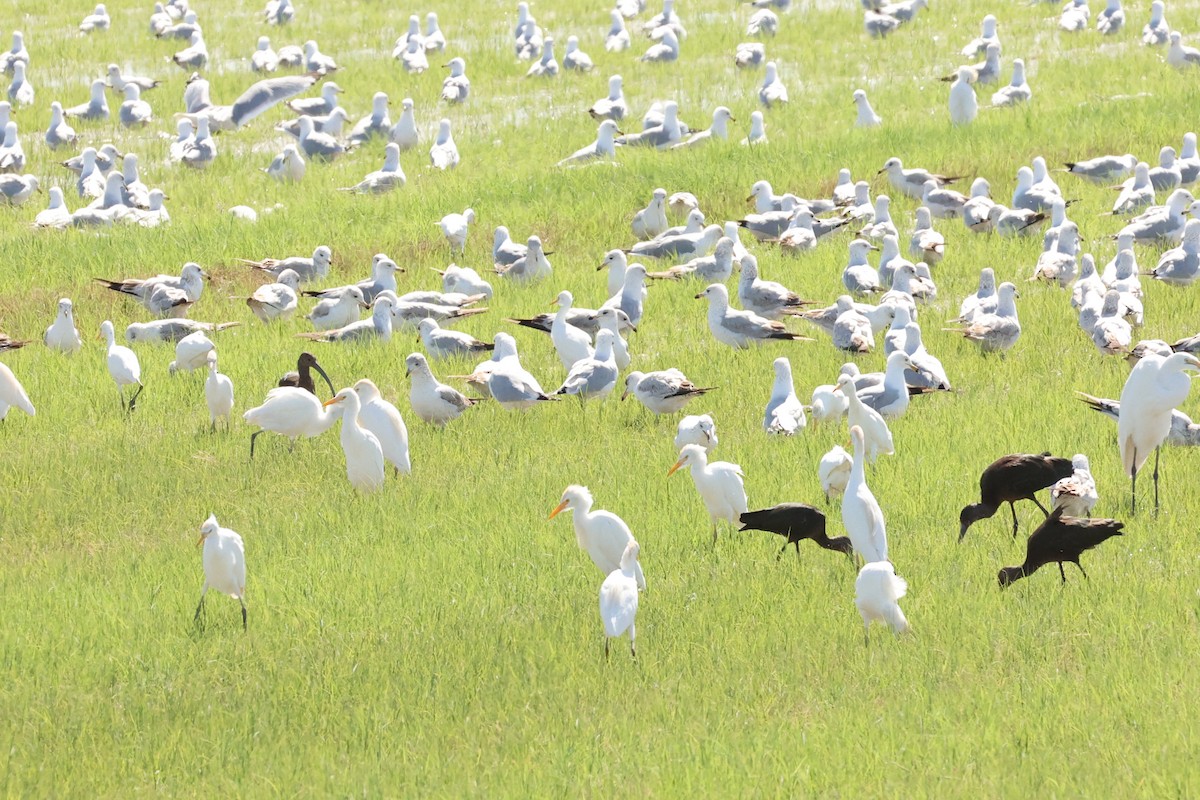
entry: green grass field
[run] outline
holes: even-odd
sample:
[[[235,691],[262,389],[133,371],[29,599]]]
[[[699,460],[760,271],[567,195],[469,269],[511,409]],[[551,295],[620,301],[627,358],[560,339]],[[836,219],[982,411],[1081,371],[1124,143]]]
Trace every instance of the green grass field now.
[[[667,478],[676,419],[655,419],[634,402],[561,403],[517,415],[484,403],[441,431],[410,414],[403,358],[421,347],[405,332],[386,345],[314,349],[339,388],[370,376],[409,423],[414,473],[370,497],[349,488],[336,432],[296,446],[264,436],[252,463],[241,412],[258,404],[303,348],[304,320],[266,328],[239,302],[259,280],[235,260],[334,250],[332,285],[365,277],[372,253],[386,252],[405,268],[400,290],[435,288],[450,255],[434,221],[471,205],[479,216],[461,264],[488,268],[493,227],[541,236],[553,252],[554,278],[522,287],[496,279],[491,311],[458,327],[485,339],[504,329],[517,336],[524,362],[549,388],[565,375],[547,338],[501,321],[543,311],[562,287],[593,308],[605,299],[604,251],[631,244],[627,220],[657,186],[696,193],[710,220],[738,219],[755,179],[810,197],[829,191],[839,166],[870,179],[889,156],[944,173],[986,176],[1006,203],[1019,165],[1131,151],[1148,161],[1196,126],[1197,73],[1178,74],[1139,42],[1149,2],[1130,2],[1125,33],[1059,35],[1056,4],[941,2],[885,42],[866,38],[857,2],[799,4],[767,46],[791,92],[791,105],[767,112],[769,147],[741,149],[761,77],[733,68],[749,7],[707,0],[678,4],[689,33],[678,64],[650,65],[602,49],[608,8],[574,1],[534,3],[537,20],[562,43],[573,33],[598,65],[591,75],[528,82],[510,47],[515,1],[481,0],[431,8],[301,1],[293,26],[266,30],[258,2],[196,2],[211,54],[213,100],[230,103],[253,78],[246,59],[265,32],[277,47],[313,38],[344,67],[336,76],[352,118],[368,112],[371,92],[414,98],[425,144],[401,157],[409,185],[381,198],[338,194],[381,162],[379,141],[284,188],[258,172],[288,139],[271,129],[283,108],[220,140],[217,163],[200,174],[166,163],[168,131],[187,75],[165,59],[179,47],[148,34],[149,3],[112,1],[113,31],[80,39],[74,28],[91,5],[5,3],[0,29],[26,32],[38,102],[17,112],[32,172],[76,202],[71,178],[41,141],[51,100],[78,104],[109,61],[167,81],[147,96],[159,121],[145,132],[81,123],[88,145],[111,140],[142,157],[143,179],[169,195],[170,227],[93,232],[28,230],[45,197],[0,214],[0,330],[36,343],[4,356],[38,407],[34,419],[14,411],[0,427],[0,789],[5,796],[457,796],[1190,797],[1200,793],[1197,648],[1196,453],[1163,451],[1163,511],[1131,517],[1112,424],[1072,399],[1075,389],[1116,398],[1128,371],[1122,359],[1101,356],[1078,328],[1064,291],[1027,283],[1041,243],[976,236],[947,220],[948,256],[935,271],[940,298],[920,315],[926,346],[944,362],[957,392],[918,399],[892,427],[898,448],[867,475],[888,519],[892,559],[911,587],[902,603],[915,635],[897,639],[877,627],[865,650],[848,561],[810,546],[776,561],[777,537],[728,534],[710,547],[707,516],[687,474]],[[695,284],[652,285],[645,320],[631,342],[635,369],[677,368],[715,391],[689,409],[714,414],[721,442],[715,456],[743,466],[752,509],[784,501],[821,502],[815,464],[832,444],[847,444],[845,424],[772,440],[760,428],[776,356],[789,355],[803,398],[848,360],[806,322],[789,325],[818,339],[737,353],[711,339]],[[1050,567],[1000,593],[997,568],[1019,562],[1039,512],[1021,507],[1022,536],[1011,540],[1004,510],[956,543],[959,508],[978,499],[978,473],[1000,454],[1042,450],[1089,455],[1102,497],[1095,513],[1127,520],[1125,535],[1084,556],[1090,582],[1069,569],[1065,588]],[[147,320],[146,310],[90,281],[176,271],[193,259],[213,274],[192,318],[245,323],[215,338],[238,399],[232,433],[209,434],[202,375],[167,377],[172,347],[137,347],[147,387],[132,418],[122,415],[97,336],[99,323]],[[601,575],[576,546],[570,520],[545,521],[567,483],[582,483],[634,528],[649,586],[640,603],[637,662],[620,643],[606,664],[596,604]],[[635,116],[656,99],[678,99],[682,118],[702,128],[718,103],[738,117],[732,142],[689,153],[619,152],[619,166],[560,171],[549,165],[594,139],[595,124],[584,112],[619,71]],[[1035,97],[1028,109],[984,111],[970,128],[950,128],[943,82],[986,12],[999,15],[1005,62],[1024,57]],[[985,266],[1021,285],[1022,340],[1005,358],[989,357],[942,328]],[[243,634],[234,601],[211,595],[205,629],[191,623],[202,580],[196,530],[210,512],[246,539],[250,630]],[[799,260],[755,247],[763,274],[825,303],[840,295],[846,236]],[[429,73],[409,77],[389,55],[410,14],[438,10],[450,47]],[[1146,338],[1176,339],[1200,329],[1198,295],[1145,280]],[[1111,192],[1060,176],[1088,245],[1102,266],[1113,254]],[[86,349],[65,358],[37,344],[60,296],[72,297]],[[426,152],[440,116],[452,118],[463,165],[446,175],[428,170]],[[473,96],[463,108],[438,103],[444,60],[464,56]],[[864,87],[886,124],[877,131],[855,131],[851,91]],[[230,205],[285,206],[252,226],[230,220]],[[1166,15],[1188,35],[1200,2],[1171,0]],[[910,221],[914,202],[895,199],[896,218]],[[866,371],[883,368],[878,352],[857,360]],[[443,379],[473,364],[434,364]],[[1149,270],[1159,254],[1140,248],[1139,264]]]

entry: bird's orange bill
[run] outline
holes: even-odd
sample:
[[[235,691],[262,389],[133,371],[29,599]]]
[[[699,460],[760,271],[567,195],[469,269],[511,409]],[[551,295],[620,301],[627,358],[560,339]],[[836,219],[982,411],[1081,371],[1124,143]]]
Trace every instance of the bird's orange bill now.
[[[340,398],[334,397],[327,401],[322,404],[322,408],[326,408],[333,404],[341,402]]]
[[[568,500],[563,500],[549,515],[548,519],[553,519],[560,513],[565,510],[568,505]]]
[[[674,474],[683,464],[683,460],[681,459],[674,464],[667,473],[668,477]]]

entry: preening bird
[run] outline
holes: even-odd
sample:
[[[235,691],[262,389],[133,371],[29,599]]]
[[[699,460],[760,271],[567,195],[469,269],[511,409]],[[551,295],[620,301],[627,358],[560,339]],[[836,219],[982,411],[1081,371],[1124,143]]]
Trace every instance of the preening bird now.
[[[906,595],[907,584],[904,579],[896,575],[892,564],[887,562],[866,563],[861,569],[855,583],[856,595],[855,603],[864,621],[864,644],[869,646],[869,629],[872,621],[878,621],[887,625],[897,634],[909,632],[910,627],[906,618],[898,604],[898,600]]]
[[[1063,562],[1075,563],[1086,580],[1087,576],[1079,561],[1080,553],[1094,548],[1113,536],[1122,535],[1123,523],[1113,519],[1094,519],[1066,516],[1063,508],[1057,507],[1031,535],[1026,544],[1026,558],[1022,565],[1002,568],[998,574],[999,585],[1003,589],[1017,580],[1031,575],[1042,566],[1057,562],[1063,583],[1066,583]]]
[[[580,549],[586,551],[602,574],[607,575],[621,568],[621,559],[628,545],[634,542],[631,530],[625,522],[617,515],[604,510],[592,511],[594,500],[589,490],[585,486],[571,485],[564,490],[560,504],[549,514],[550,521],[565,510],[572,513],[576,540]],[[634,572],[637,588],[645,590],[646,585],[641,566],[635,562]]]
[[[773,507],[740,514],[741,531],[756,530],[771,532],[784,536],[786,540],[776,557],[781,558],[788,545],[794,545],[798,557],[800,540],[810,539],[822,548],[851,555],[853,551],[851,540],[847,537],[829,538],[826,533],[826,518],[823,512],[811,506],[801,503],[783,503]]]
[[[241,536],[231,529],[221,527],[213,514],[200,527],[200,539],[196,546],[203,546],[203,566],[205,577],[200,600],[193,620],[198,621],[203,610],[206,594],[210,588],[237,599],[241,607],[243,630],[247,629],[247,611],[245,599],[246,572],[244,546]]]
[[[631,655],[636,657],[636,642],[635,621],[638,605],[638,580],[636,576],[641,574],[638,559],[640,548],[636,541],[630,541],[622,554],[619,569],[611,572],[601,585],[599,593],[599,610],[605,633],[605,656],[608,657],[611,639],[623,635],[625,631],[629,630]]]
[[[960,542],[971,525],[976,521],[992,517],[1004,502],[1008,502],[1012,513],[1014,539],[1019,526],[1015,511],[1015,502],[1024,499],[1032,500],[1044,514],[1050,514],[1035,496],[1038,491],[1051,487],[1058,481],[1073,475],[1074,465],[1070,459],[1053,457],[1047,452],[1040,454],[1015,454],[1003,456],[985,468],[980,478],[980,503],[966,505],[960,513]]]

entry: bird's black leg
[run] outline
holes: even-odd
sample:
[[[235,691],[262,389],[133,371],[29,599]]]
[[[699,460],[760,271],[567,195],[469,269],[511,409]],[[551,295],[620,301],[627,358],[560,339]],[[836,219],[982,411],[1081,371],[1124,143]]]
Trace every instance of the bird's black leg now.
[[[255,441],[257,436],[264,432],[260,430],[251,435],[250,446],[250,456],[252,460],[254,456],[255,446]]]
[[[137,400],[144,388],[144,385],[139,384],[138,388],[134,393],[129,402],[129,410],[131,413],[134,411]]]
[[[1012,535],[1014,539],[1017,533],[1019,525],[1018,524],[1018,520],[1015,511],[1015,504],[1010,500],[1010,508],[1012,515],[1013,522]]]
[[[1049,512],[1040,502],[1035,496],[1031,496],[1029,499],[1033,501],[1048,519]]]
[[[1155,503],[1155,514],[1158,514],[1160,506],[1159,501],[1159,457],[1161,449],[1161,444],[1155,451],[1155,463],[1153,475]]]
[[[241,604],[241,611],[243,622],[243,630],[246,631],[247,629],[247,609],[244,600],[238,599]]]
[[[1079,561],[1078,560],[1074,561],[1074,562],[1079,570],[1083,575],[1085,579],[1089,579],[1087,574],[1082,567]]]
[[[1136,483],[1137,469],[1136,465],[1137,459],[1137,452],[1136,447],[1133,450],[1133,457],[1132,462],[1134,465],[1131,474],[1132,485],[1131,492],[1131,515],[1136,515]]]
[[[795,550],[798,558],[798,560],[802,560],[801,558],[799,544],[799,538],[793,542],[795,546]]]
[[[605,640],[605,648],[604,652],[606,661],[609,659],[610,640],[606,635]]]
[[[194,622],[199,622],[202,611],[204,607],[205,593],[203,591],[196,610],[194,618]]]
[[[777,554],[777,561],[780,560],[787,547],[789,543],[785,543],[781,549]]]
[[[1064,584],[1066,583],[1065,572],[1063,568],[1063,562],[1059,561],[1058,563],[1058,567],[1060,571],[1060,575],[1062,579],[1062,583]]]

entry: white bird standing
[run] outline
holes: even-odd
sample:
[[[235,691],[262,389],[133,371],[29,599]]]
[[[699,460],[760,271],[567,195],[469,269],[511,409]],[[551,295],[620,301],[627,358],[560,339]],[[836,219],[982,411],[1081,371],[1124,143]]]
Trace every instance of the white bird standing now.
[[[971,82],[971,70],[965,67],[959,69],[955,80],[952,84],[949,95],[949,109],[951,122],[956,125],[966,125],[974,121],[978,112],[978,103],[974,88]]]
[[[439,382],[433,374],[425,357],[418,353],[412,353],[405,360],[406,374],[411,380],[410,403],[417,416],[427,423],[442,426],[457,418],[468,408],[479,401],[467,397],[451,387]]]
[[[58,312],[54,322],[45,330],[44,341],[47,347],[66,353],[76,353],[82,346],[82,340],[76,327],[73,315],[73,302],[69,299],[63,298],[58,301]]]
[[[29,416],[35,416],[35,408],[31,402],[26,391],[15,375],[7,365],[0,363],[0,422],[5,419],[11,406],[21,410]]]
[[[460,155],[451,133],[451,124],[449,119],[442,119],[439,123],[439,127],[436,139],[430,150],[430,156],[431,164],[436,168],[442,170],[456,168],[460,161]]]
[[[881,125],[883,120],[873,109],[864,90],[859,89],[854,91],[853,96],[853,100],[857,108],[856,127],[877,127]]]
[[[332,398],[324,403],[324,407],[337,406],[341,409],[342,425],[340,438],[346,461],[347,476],[353,487],[364,492],[372,492],[382,488],[385,478],[384,457],[379,439],[371,432],[360,424],[361,401],[354,388],[344,388]]]
[[[795,393],[790,362],[787,358],[781,357],[774,360],[775,376],[771,395],[767,404],[763,424],[764,430],[769,434],[792,435],[804,429],[807,423],[803,405]]]
[[[380,443],[384,459],[394,467],[396,474],[411,474],[411,463],[407,429],[402,417],[394,405],[384,399],[375,383],[365,378],[356,382],[353,388],[357,393],[361,402],[359,421],[362,426],[376,436]]]
[[[867,484],[865,478],[866,447],[863,429],[853,424],[850,431],[854,454],[850,477],[846,486],[842,506],[843,523],[856,553],[868,563],[888,560],[888,545],[885,522],[880,506]]]
[[[586,551],[602,574],[607,575],[620,568],[622,556],[627,546],[634,541],[630,527],[616,514],[604,510],[593,511],[594,498],[586,486],[570,485],[564,491],[560,503],[547,518],[551,520],[565,510],[572,512],[576,540],[580,549]],[[645,590],[646,585],[640,565],[635,566],[636,588]]]
[[[218,417],[224,417],[228,432],[234,401],[234,385],[229,377],[218,372],[217,356],[215,350],[207,353],[206,358],[208,373],[205,383],[205,399],[210,415],[211,431],[216,432],[216,421]]]
[[[896,575],[892,564],[886,562],[866,563],[860,571],[855,583],[856,595],[855,603],[864,621],[864,644],[869,646],[869,629],[872,621],[879,621],[889,626],[896,634],[909,632],[909,624],[897,602],[906,594],[907,584],[904,579]]]
[[[818,477],[823,492],[830,503],[834,497],[844,494],[852,471],[853,457],[842,447],[836,445],[821,458],[818,467]]]
[[[141,369],[136,355],[129,348],[116,344],[114,328],[111,321],[105,320],[101,325],[101,335],[107,342],[106,364],[110,374],[117,386],[123,410],[130,412],[134,410],[136,402],[144,387],[140,379]],[[126,406],[123,393],[125,386],[136,385],[138,387]]]
[[[612,571],[601,585],[599,595],[599,606],[601,618],[605,631],[605,654],[608,658],[611,639],[621,636],[627,630],[629,631],[631,655],[636,657],[636,642],[635,621],[638,605],[638,580],[636,576],[640,575],[641,569],[638,559],[640,547],[636,541],[630,541],[621,557],[620,569]]]
[[[261,429],[251,435],[251,459],[254,454],[256,438],[264,432],[276,432],[290,439],[290,449],[294,449],[295,442],[300,436],[315,437],[325,433],[337,420],[339,414],[327,412],[317,397],[307,389],[286,386],[276,388],[269,391],[262,405],[250,409],[243,414],[244,421]]]
[[[552,322],[550,332],[552,342],[564,368],[570,372],[577,362],[593,357],[594,353],[590,336],[582,330],[568,322],[574,301],[573,294],[565,290],[559,293],[554,303],[559,309]]]
[[[873,463],[879,454],[894,454],[894,441],[886,422],[880,413],[865,405],[859,398],[855,389],[854,379],[851,375],[844,373],[838,376],[835,392],[844,395],[847,401],[847,416],[850,426],[859,428],[863,432],[866,445],[866,458]]]
[[[211,515],[200,527],[200,538],[197,546],[203,546],[202,561],[205,577],[200,600],[193,620],[198,621],[203,610],[205,597],[210,588],[237,599],[241,607],[243,630],[247,629],[247,610],[245,602],[246,567],[243,541],[240,535],[231,529],[220,527],[215,515]]]
[[[1158,480],[1159,448],[1170,432],[1172,411],[1187,399],[1190,389],[1190,381],[1186,371],[1200,372],[1200,360],[1186,352],[1177,352],[1167,357],[1151,354],[1144,355],[1130,372],[1120,396],[1120,411],[1118,419],[1118,441],[1124,472],[1131,477],[1132,498],[1131,511],[1136,514],[1136,478],[1153,449],[1155,455],[1155,466],[1153,475],[1156,513],[1159,507]]]
[[[740,516],[748,510],[748,503],[743,480],[743,473],[739,465],[728,462],[708,463],[705,448],[698,444],[685,444],[681,450],[678,461],[669,470],[668,477],[684,466],[689,467],[696,488],[709,514],[713,528],[713,543],[716,543],[718,522],[723,519],[735,525],[739,524]]]

